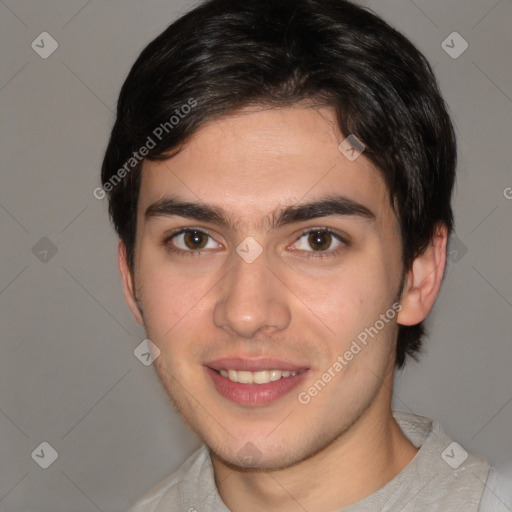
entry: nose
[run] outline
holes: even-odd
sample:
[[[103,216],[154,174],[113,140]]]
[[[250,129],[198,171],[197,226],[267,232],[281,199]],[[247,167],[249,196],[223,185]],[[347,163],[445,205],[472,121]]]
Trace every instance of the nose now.
[[[287,289],[269,266],[265,250],[261,255],[254,261],[249,263],[234,252],[233,257],[234,263],[225,279],[221,281],[222,289],[213,311],[213,321],[216,326],[244,338],[253,338],[261,329],[282,330],[290,324],[291,314],[287,298]]]

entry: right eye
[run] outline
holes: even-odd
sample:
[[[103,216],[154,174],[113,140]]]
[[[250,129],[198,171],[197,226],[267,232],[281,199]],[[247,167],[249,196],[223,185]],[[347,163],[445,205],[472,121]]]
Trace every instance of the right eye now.
[[[199,229],[189,228],[185,228],[165,237],[163,244],[171,251],[180,254],[190,256],[200,255],[203,249],[214,249],[219,246],[208,233]]]

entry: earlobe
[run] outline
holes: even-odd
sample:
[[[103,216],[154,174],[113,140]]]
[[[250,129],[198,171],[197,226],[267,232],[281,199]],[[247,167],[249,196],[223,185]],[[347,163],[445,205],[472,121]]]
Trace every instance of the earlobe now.
[[[118,266],[122,281],[125,300],[132,314],[137,322],[143,327],[143,319],[136,300],[135,294],[134,277],[130,271],[127,260],[126,247],[123,241],[120,239],[118,246]]]
[[[431,310],[440,289],[446,263],[447,229],[444,224],[439,224],[429,245],[424,252],[416,257],[411,268],[407,273],[401,300],[402,308],[397,318],[398,325],[414,325],[423,321]]]

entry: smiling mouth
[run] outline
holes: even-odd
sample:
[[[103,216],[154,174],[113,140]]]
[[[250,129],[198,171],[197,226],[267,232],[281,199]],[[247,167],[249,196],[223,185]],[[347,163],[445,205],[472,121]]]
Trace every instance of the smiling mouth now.
[[[252,407],[265,406],[286,396],[306,379],[309,373],[309,368],[281,361],[266,359],[254,360],[235,358],[224,358],[224,360],[213,361],[204,366],[206,373],[210,378],[217,392],[222,396],[230,401],[243,406]]]
[[[258,371],[254,372],[248,371],[229,369],[222,369],[220,370],[214,370],[223,377],[230,380],[231,382],[245,384],[266,384],[289,378],[306,371],[306,369],[303,369],[291,371],[275,369]]]

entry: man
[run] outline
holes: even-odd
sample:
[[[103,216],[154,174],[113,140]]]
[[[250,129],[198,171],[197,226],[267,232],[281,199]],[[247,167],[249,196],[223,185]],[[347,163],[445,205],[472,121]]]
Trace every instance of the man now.
[[[487,461],[454,443],[435,420],[390,410],[394,371],[420,352],[425,320],[439,292],[445,267],[447,241],[454,225],[450,202],[456,167],[456,146],[453,128],[429,64],[408,40],[370,12],[343,0],[271,0],[250,2],[211,0],[180,18],[143,50],[121,89],[116,120],[102,168],[103,189],[109,194],[110,214],[119,236],[119,265],[128,307],[147,333],[158,376],[176,408],[204,444],[177,472],[150,490],[132,511],[228,511],[483,510],[494,475]]]

